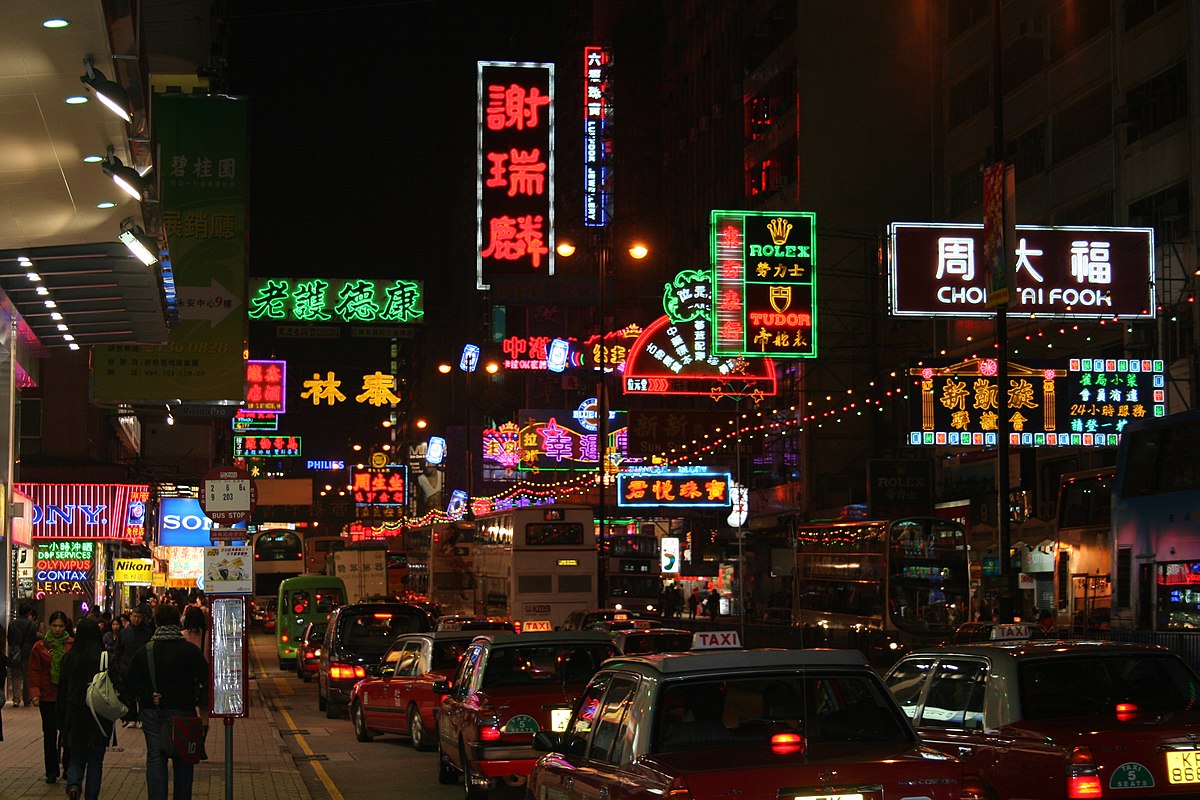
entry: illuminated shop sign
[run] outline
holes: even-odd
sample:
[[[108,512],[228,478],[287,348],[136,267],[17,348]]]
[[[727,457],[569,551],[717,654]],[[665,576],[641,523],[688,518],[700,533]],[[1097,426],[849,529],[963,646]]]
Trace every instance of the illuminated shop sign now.
[[[403,516],[403,508],[407,502],[407,466],[399,464],[388,464],[384,467],[360,468],[352,468],[351,479],[352,494],[355,505],[357,519],[395,519]]]
[[[505,370],[545,370],[549,368],[550,348],[555,341],[564,341],[569,349],[565,356],[561,356],[564,366],[580,366],[582,362],[574,339],[557,340],[549,336],[509,336],[501,342],[501,348],[505,355],[504,363]]]
[[[505,422],[497,428],[487,428],[482,431],[482,457],[485,462],[494,462],[506,470],[515,469],[520,462],[521,458],[519,443],[520,427],[514,422]]]
[[[612,212],[612,196],[611,191],[613,175],[612,148],[612,101],[610,81],[611,53],[603,47],[589,46],[584,48],[584,158],[585,162],[584,181],[584,226],[597,227],[608,225]]]
[[[345,469],[347,463],[343,460],[337,459],[310,459],[306,461],[306,468],[310,470],[319,471],[340,471]]]
[[[403,279],[283,278],[251,278],[248,314],[251,320],[270,321],[356,323],[421,323],[424,313],[424,289],[421,281]]]
[[[683,270],[664,289],[664,309],[667,314],[645,328],[631,347],[626,358],[622,387],[626,394],[699,395],[718,397],[733,393],[773,396],[777,392],[774,363],[770,358],[744,358],[719,356],[710,351],[711,280],[709,271]]]
[[[910,369],[909,374],[920,378],[917,400],[910,402],[909,445],[960,446],[994,446],[997,442],[997,430],[1002,413],[1008,422],[1009,444],[1020,446],[1116,446],[1125,424],[1132,420],[1166,415],[1165,377],[1162,360],[1114,359],[1073,359],[1030,366],[1009,361],[1007,381],[1000,380],[996,359],[975,359],[954,363],[928,362]]]
[[[663,471],[642,473],[618,473],[617,478],[617,489],[618,505],[622,507],[644,507],[648,506],[677,508],[690,507],[731,507],[731,478],[728,472]]]
[[[211,545],[211,530],[214,526],[213,521],[205,515],[197,498],[175,498],[161,498],[159,508],[159,525],[157,541],[160,546],[183,547],[207,547]],[[232,526],[244,530],[245,522]]]
[[[603,350],[599,334],[594,334],[583,343],[583,363],[594,368],[603,361],[606,372],[623,371],[630,349],[642,332],[642,328],[636,324],[631,324],[622,329],[605,334]]]
[[[519,469],[535,471],[558,471],[595,469],[599,460],[598,437],[598,407],[593,397],[573,410],[520,410],[520,428],[518,436]],[[619,463],[624,461],[627,453],[627,412],[610,409],[607,433],[609,458]]]
[[[398,404],[401,400],[395,392],[397,386],[396,377],[392,374],[377,372],[361,376],[361,391],[355,392],[347,385],[346,391],[352,391],[355,402],[375,406]],[[330,406],[347,401],[347,396],[342,390],[343,382],[334,371],[327,371],[324,375],[314,372],[311,379],[303,381],[304,390],[300,394],[300,399],[310,401],[315,407],[324,403]]]
[[[286,410],[286,361],[278,360],[248,360],[246,370],[246,385],[245,410],[262,414],[283,414]]]
[[[1150,228],[1075,227],[1046,227],[1017,225],[1008,274],[1008,312],[1048,318],[1105,318],[1142,319],[1155,317],[1154,231]],[[987,278],[983,256],[984,227],[978,224],[954,224],[894,223],[889,226],[889,311],[894,315],[985,317],[994,313],[987,305]]]
[[[301,446],[302,436],[270,436],[234,435],[234,458],[260,457],[271,458],[299,457],[302,455]]]
[[[95,541],[50,541],[37,543],[34,576],[35,597],[40,599],[48,595],[82,595],[89,598],[94,597],[95,585],[94,569]]]
[[[817,355],[816,332],[816,221],[813,212],[781,212],[713,211],[711,236],[712,294],[715,310],[713,352],[719,355],[749,355],[788,358],[811,358]]]
[[[503,62],[479,61],[477,67],[478,115],[477,184],[477,289],[489,289],[492,278],[498,275],[554,274],[554,67],[553,63]]]
[[[278,427],[280,414],[248,411],[240,409],[231,420],[231,428],[236,431],[276,431]]]
[[[149,486],[142,484],[60,484],[16,483],[13,488],[29,498],[32,505],[30,524],[33,539],[60,539],[121,540],[141,542],[145,531],[146,503],[149,496]]]

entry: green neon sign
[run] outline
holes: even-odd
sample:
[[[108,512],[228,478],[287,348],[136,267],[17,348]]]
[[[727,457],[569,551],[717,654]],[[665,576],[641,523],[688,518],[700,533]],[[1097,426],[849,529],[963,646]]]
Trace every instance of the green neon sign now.
[[[248,315],[251,320],[288,322],[385,323],[418,324],[424,316],[424,291],[422,282],[408,279],[268,278],[251,278]]]

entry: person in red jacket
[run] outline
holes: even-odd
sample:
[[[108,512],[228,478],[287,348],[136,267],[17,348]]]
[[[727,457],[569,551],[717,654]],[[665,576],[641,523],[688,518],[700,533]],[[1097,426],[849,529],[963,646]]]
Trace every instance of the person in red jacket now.
[[[28,664],[27,677],[32,702],[39,710],[41,715],[46,776],[46,784],[56,783],[60,775],[65,773],[66,755],[63,751],[57,720],[58,687],[63,657],[73,643],[69,619],[65,613],[57,611],[50,615],[47,631],[43,637],[34,644]]]

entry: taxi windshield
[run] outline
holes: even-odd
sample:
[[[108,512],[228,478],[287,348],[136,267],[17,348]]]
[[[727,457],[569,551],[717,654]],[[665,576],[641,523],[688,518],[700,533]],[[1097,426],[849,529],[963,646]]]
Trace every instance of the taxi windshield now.
[[[597,642],[596,644],[558,645],[551,644],[501,647],[493,648],[488,658],[482,684],[483,689],[518,686],[533,686],[547,684],[586,684],[591,678],[604,660],[616,654],[614,645]]]
[[[1090,654],[1081,657],[1028,660],[1018,667],[1022,715],[1025,719],[1040,720],[1082,715],[1113,714],[1117,703],[1133,703],[1139,712],[1194,711],[1200,709],[1200,683],[1182,661],[1167,654],[1147,653],[1131,653],[1100,657]]]
[[[655,728],[654,751],[659,752],[723,747],[735,744],[769,743],[776,733],[797,732],[810,742],[901,742],[913,740],[911,730],[895,708],[881,682],[869,675],[799,675],[792,674],[781,676],[751,676],[716,680],[675,681],[664,685],[656,706],[659,710]]]

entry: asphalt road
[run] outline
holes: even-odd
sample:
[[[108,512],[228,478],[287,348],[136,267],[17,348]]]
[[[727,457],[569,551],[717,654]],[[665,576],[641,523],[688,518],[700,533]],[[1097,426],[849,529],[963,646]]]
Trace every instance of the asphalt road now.
[[[415,752],[405,738],[391,734],[378,736],[370,743],[357,742],[349,718],[327,719],[325,713],[317,709],[317,681],[304,683],[295,674],[279,671],[273,635],[256,632],[251,635],[252,665],[264,697],[291,752],[298,764],[314,800],[437,800],[441,798],[462,798],[464,791],[462,785],[442,786],[437,781],[437,752]],[[523,797],[523,791],[506,790],[495,797],[506,800]]]

